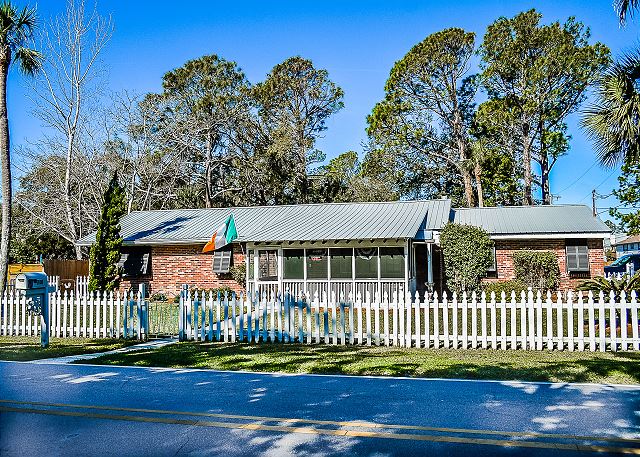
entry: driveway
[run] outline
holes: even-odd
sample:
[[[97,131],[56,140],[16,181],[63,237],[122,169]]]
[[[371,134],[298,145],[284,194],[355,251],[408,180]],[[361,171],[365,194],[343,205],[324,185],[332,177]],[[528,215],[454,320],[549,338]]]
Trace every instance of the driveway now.
[[[263,374],[198,370],[0,362],[0,456],[48,455],[129,455],[133,456],[200,455],[305,455],[322,456],[345,455],[470,455],[479,456],[640,454],[640,386],[503,382],[310,375]]]

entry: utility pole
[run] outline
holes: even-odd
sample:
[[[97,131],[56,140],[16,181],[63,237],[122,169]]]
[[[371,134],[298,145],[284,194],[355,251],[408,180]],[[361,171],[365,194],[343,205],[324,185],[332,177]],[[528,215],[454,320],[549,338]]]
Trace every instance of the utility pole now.
[[[593,189],[592,192],[592,212],[594,217],[598,216],[597,215],[596,202],[597,193],[596,195],[596,189]]]

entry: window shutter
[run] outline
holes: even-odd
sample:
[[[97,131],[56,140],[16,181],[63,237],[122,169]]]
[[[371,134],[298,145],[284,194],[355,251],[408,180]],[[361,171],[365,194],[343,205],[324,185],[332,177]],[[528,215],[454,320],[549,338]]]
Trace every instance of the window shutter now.
[[[149,274],[149,265],[150,253],[144,253],[142,257],[142,261],[141,274],[145,275]]]

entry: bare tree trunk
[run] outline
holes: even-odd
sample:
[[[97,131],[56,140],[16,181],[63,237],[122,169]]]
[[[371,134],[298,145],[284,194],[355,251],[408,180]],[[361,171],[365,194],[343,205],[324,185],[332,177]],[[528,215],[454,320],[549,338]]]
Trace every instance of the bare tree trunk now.
[[[464,186],[465,196],[465,202],[468,207],[475,207],[475,197],[474,193],[472,180],[471,173],[466,170],[462,170],[461,175],[462,173],[462,178]]]
[[[2,176],[2,230],[0,242],[0,295],[4,292],[7,277],[9,249],[11,234],[11,227],[12,223],[11,218],[12,194],[11,169],[10,156],[10,144],[6,92],[7,78],[11,54],[10,50],[6,44],[0,55],[0,161]]]
[[[71,206],[71,165],[75,132],[71,131],[67,139],[67,150],[66,159],[64,200],[67,223],[69,227],[69,232],[73,235],[74,241],[78,239],[76,224],[75,223]],[[74,247],[77,260],[82,260],[82,252],[80,246],[74,243]]]
[[[532,190],[532,181],[533,183],[531,160],[531,145],[529,135],[529,127],[524,125],[522,137],[524,174],[524,181],[523,204],[529,206],[533,205]]]
[[[543,205],[551,205],[551,199],[549,177],[550,170],[549,169],[549,163],[548,158],[545,152],[543,151],[540,158],[541,174],[541,191],[542,201]]]
[[[482,169],[481,164],[477,162],[474,168],[475,182],[476,180],[477,197],[478,207],[483,207],[484,205],[483,191],[482,182]]]

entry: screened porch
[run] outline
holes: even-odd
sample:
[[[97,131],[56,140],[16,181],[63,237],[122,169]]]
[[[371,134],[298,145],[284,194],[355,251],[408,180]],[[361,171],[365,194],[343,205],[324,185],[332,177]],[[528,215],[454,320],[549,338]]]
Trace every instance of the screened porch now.
[[[296,296],[314,297],[316,292],[320,298],[326,295],[328,299],[334,296],[337,300],[348,301],[352,296],[355,300],[360,293],[363,299],[369,294],[373,297],[378,293],[391,297],[396,293],[403,293],[410,289],[410,266],[407,242],[403,245],[336,246],[326,247],[320,243],[302,246],[264,246],[248,245],[246,261],[247,269],[247,291],[253,295],[257,292],[270,295],[277,293],[289,293]]]

